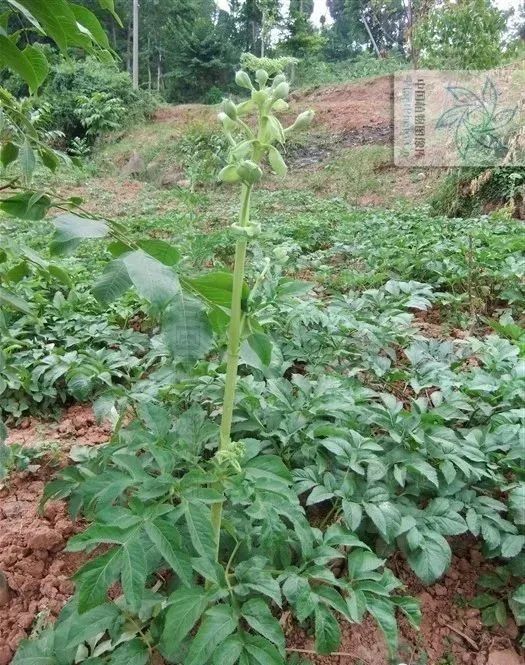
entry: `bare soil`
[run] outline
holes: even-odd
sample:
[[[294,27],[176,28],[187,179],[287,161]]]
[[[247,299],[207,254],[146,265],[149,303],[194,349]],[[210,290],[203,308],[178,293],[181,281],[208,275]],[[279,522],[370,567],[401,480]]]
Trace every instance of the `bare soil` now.
[[[36,470],[12,474],[0,491],[0,574],[0,625],[0,665],[6,665],[10,662],[19,642],[40,624],[54,620],[74,590],[70,577],[83,562],[83,555],[64,552],[68,538],[83,528],[81,523],[74,524],[69,518],[64,502],[50,502],[41,513],[39,506],[45,484],[56,472],[57,460],[53,459],[52,465],[44,460]],[[74,445],[94,445],[108,441],[110,429],[96,424],[91,406],[75,405],[65,410],[59,423],[50,423],[28,418],[22,421],[17,428],[10,431],[8,444],[16,443],[25,446],[37,446],[44,441],[60,441],[61,453],[58,466],[67,465],[66,452]]]
[[[79,528],[68,519],[65,505],[57,502],[51,503],[45,508],[43,515],[39,515],[38,508],[45,482],[52,476],[49,469],[44,468],[34,474],[26,472],[13,475],[4,489],[0,490],[0,568],[7,582],[7,603],[0,606],[0,665],[8,665],[20,641],[28,635],[39,620],[46,622],[55,618],[74,590],[70,577],[78,568],[82,560],[79,555],[63,552],[66,542]]]

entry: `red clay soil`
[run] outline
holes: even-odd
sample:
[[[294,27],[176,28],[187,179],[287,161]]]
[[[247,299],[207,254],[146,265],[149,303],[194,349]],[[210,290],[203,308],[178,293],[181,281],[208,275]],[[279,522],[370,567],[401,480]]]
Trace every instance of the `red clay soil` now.
[[[67,540],[76,530],[67,516],[65,505],[57,502],[49,503],[42,517],[37,512],[44,485],[52,474],[46,469],[33,475],[27,472],[15,474],[10,478],[8,486],[0,491],[0,569],[6,577],[8,588],[7,604],[0,606],[0,665],[8,665],[19,642],[29,634],[39,615],[42,619],[55,618],[73,591],[73,585],[69,578],[81,564],[81,555],[63,552]]]
[[[46,422],[33,418],[26,418],[21,421],[16,429],[10,429],[7,444],[15,443],[27,446],[34,446],[44,441],[57,441],[61,443],[61,450],[67,452],[72,445],[94,445],[106,442],[110,438],[111,428],[106,424],[97,425],[92,407],[84,405],[74,405],[65,409],[59,422]]]
[[[44,462],[35,473],[26,472],[12,474],[0,493],[0,569],[7,581],[7,604],[0,604],[0,665],[8,665],[20,640],[26,637],[39,619],[44,622],[55,618],[74,590],[70,577],[82,563],[82,555],[63,552],[68,538],[82,528],[80,524],[74,525],[68,517],[64,502],[52,502],[46,506],[43,515],[39,514],[38,507],[44,486],[56,472]],[[60,441],[62,451],[66,451],[73,445],[93,445],[109,440],[108,427],[96,425],[91,407],[76,405],[67,409],[59,423],[50,424],[26,418],[17,429],[10,432],[8,442],[30,446],[45,441]]]
[[[320,125],[333,132],[343,134],[357,130],[381,127],[392,126],[393,77],[385,76],[356,82],[317,88],[311,91],[295,93],[292,97],[292,110],[303,110],[307,107],[313,109],[316,113],[316,125]]]

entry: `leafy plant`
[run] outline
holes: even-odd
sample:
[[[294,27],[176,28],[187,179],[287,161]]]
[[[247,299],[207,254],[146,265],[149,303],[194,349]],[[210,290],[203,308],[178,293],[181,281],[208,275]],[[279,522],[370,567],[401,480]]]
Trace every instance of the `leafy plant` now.
[[[209,661],[285,663],[284,634],[272,611],[286,602],[300,622],[314,621],[318,652],[328,653],[337,647],[341,635],[334,611],[351,621],[360,621],[367,610],[375,617],[394,653],[397,641],[395,608],[402,610],[415,625],[419,619],[417,603],[391,593],[401,585],[378,557],[346,528],[335,525],[324,531],[311,527],[295,493],[292,477],[279,456],[264,453],[258,440],[250,444],[231,438],[241,344],[243,337],[264,366],[271,343],[247,308],[251,293],[244,276],[248,241],[260,232],[249,216],[251,190],[263,176],[260,164],[266,156],[272,169],[283,177],[287,169],[278,147],[288,132],[311,121],[311,113],[302,113],[293,125],[284,131],[274,112],[287,109],[288,83],[278,74],[268,86],[268,73],[258,70],[256,89],[246,72],[238,72],[237,82],[251,91],[251,100],[237,105],[227,99],[219,116],[231,147],[229,164],[219,174],[224,182],[238,182],[242,188],[239,220],[232,225],[237,235],[234,274],[219,272],[195,278],[178,277],[172,268],[180,259],[177,251],[163,241],[130,242],[119,223],[65,215],[58,219],[54,250],[72,250],[83,238],[111,236],[113,259],[94,291],[105,302],[134,285],[160,319],[165,343],[177,361],[188,368],[211,349],[212,331],[221,332],[228,327],[221,423],[218,427],[195,405],[174,420],[162,408],[146,402],[137,408],[141,418],[116,434],[111,444],[86,456],[85,462],[67,470],[47,488],[45,499],[69,497],[73,516],[81,511],[93,520],[86,531],[72,539],[68,549],[90,551],[102,544],[111,546],[105,553],[90,560],[76,575],[77,594],[53,630],[21,647],[14,662],[59,651],[68,663],[81,651],[81,658],[109,653],[145,662],[153,648],[169,660],[202,665]],[[135,616],[130,641],[122,645],[112,627],[122,623],[126,614]],[[115,606],[107,602],[107,590],[118,581],[124,594]],[[337,578],[330,566],[343,557],[347,562],[347,574]],[[168,583],[155,584],[153,580],[167,566],[170,571]],[[255,131],[243,118],[253,111],[258,121]],[[107,632],[104,650],[93,638]],[[75,625],[74,638],[68,625]]]
[[[92,140],[101,134],[118,128],[125,115],[126,110],[120,99],[111,96],[107,93],[103,92],[94,92],[91,96],[81,95],[77,97],[77,104],[75,112],[85,130],[86,136]]]

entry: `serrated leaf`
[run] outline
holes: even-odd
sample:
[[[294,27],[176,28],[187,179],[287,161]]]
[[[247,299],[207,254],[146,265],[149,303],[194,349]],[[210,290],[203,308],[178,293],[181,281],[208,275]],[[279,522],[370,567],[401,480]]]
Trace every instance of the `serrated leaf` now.
[[[277,646],[282,654],[284,654],[285,639],[282,628],[278,620],[273,616],[265,602],[259,598],[253,598],[243,604],[241,611],[243,617],[253,630],[261,635]]]
[[[438,533],[433,532],[424,534],[424,538],[422,546],[418,549],[407,553],[407,559],[411,567],[419,578],[426,584],[430,584],[434,582],[442,576],[449,566],[451,561],[451,552],[450,547],[445,539]]]
[[[525,584],[522,584],[514,590],[509,600],[509,605],[514,616],[517,625],[521,626],[525,625]]]
[[[218,646],[230,635],[234,632],[237,627],[237,622],[229,605],[219,605],[212,608],[206,612],[204,619],[198,631],[192,641],[187,655],[185,661],[185,665],[202,665],[207,662]]]
[[[185,585],[190,586],[192,579],[192,569],[191,562],[187,554],[176,548],[171,533],[174,527],[160,519],[154,522],[146,522],[144,526],[148,536],[164,559],[171,567]]]
[[[120,548],[113,548],[106,553],[90,561],[86,564],[75,574],[74,579],[76,583],[78,598],[78,608],[80,613],[86,612],[91,609],[104,603],[107,599],[107,591],[110,585],[118,579],[121,563],[121,552]]]
[[[202,556],[210,561],[215,561],[216,547],[211,526],[211,513],[209,508],[205,505],[201,503],[187,503],[185,509],[185,517],[192,543],[198,553]]]
[[[284,657],[279,652],[275,646],[263,638],[256,636],[247,636],[245,641],[244,652],[247,657],[244,662],[241,656],[241,664],[246,663],[250,665],[286,665]]]
[[[47,629],[38,639],[24,640],[19,646],[12,662],[15,665],[56,665],[57,661],[54,650],[54,633],[52,629]]]
[[[122,560],[121,577],[121,581],[124,594],[126,600],[134,612],[139,610],[146,581],[146,559],[143,545],[137,535],[126,542],[122,547],[121,554]]]
[[[374,618],[385,637],[390,654],[393,655],[397,653],[398,639],[398,635],[397,624],[392,602],[388,599],[377,596],[367,598],[367,609]]]
[[[59,660],[68,661],[68,654],[73,656],[77,647],[82,643],[109,629],[121,613],[114,603],[106,603],[80,614],[75,607],[66,607],[55,627],[55,638],[54,647]]]
[[[200,303],[179,293],[163,314],[161,325],[163,337],[167,348],[175,359],[187,363],[194,363],[210,351],[213,343],[213,336],[212,329],[205,311]]]
[[[324,605],[317,605],[315,611],[315,646],[316,652],[322,655],[328,654],[337,649],[340,643],[341,637],[341,630],[338,622],[330,611]]]
[[[111,654],[109,661],[112,665],[145,665],[149,660],[149,650],[147,644],[142,640],[137,637],[136,638],[117,647]]]
[[[205,611],[209,601],[206,591],[201,587],[194,587],[189,589],[181,588],[174,592],[169,598],[169,606],[165,616],[163,633],[162,634],[162,646],[164,651],[168,654],[176,652],[179,644],[188,634],[193,628]]]
[[[213,665],[234,665],[238,660],[244,648],[244,644],[238,635],[231,635],[218,646],[213,653]]]
[[[507,559],[512,558],[516,556],[520,553],[523,548],[525,544],[525,535],[518,535],[508,534],[503,537],[501,548],[501,553],[502,557]]]

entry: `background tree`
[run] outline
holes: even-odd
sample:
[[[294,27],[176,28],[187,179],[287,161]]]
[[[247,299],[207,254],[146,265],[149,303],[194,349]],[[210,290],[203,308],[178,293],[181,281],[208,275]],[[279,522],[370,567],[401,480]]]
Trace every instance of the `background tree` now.
[[[446,4],[433,8],[425,19],[416,26],[414,33],[414,43],[420,54],[420,63],[423,67],[446,69],[484,69],[498,66],[504,60],[503,44],[506,21],[504,13],[491,4],[490,0],[464,0],[456,4]]]

